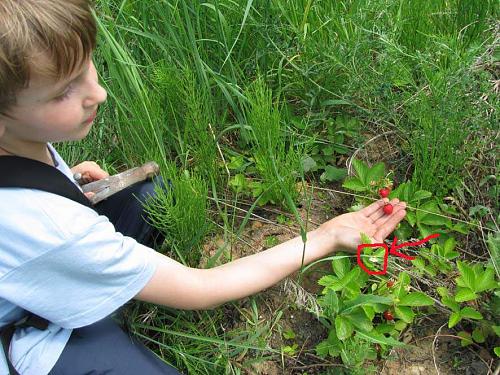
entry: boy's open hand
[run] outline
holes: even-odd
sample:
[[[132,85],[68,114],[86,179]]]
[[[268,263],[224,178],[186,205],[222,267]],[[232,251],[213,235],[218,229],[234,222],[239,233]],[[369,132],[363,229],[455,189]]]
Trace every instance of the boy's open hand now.
[[[320,229],[334,236],[335,241],[338,249],[356,251],[357,247],[361,242],[360,232],[362,232],[369,236],[375,243],[382,243],[385,238],[393,231],[406,214],[406,203],[394,198],[390,203],[394,206],[393,212],[389,215],[385,214],[383,210],[384,205],[390,200],[384,198],[356,212],[348,213],[338,216],[333,219],[322,224]]]
[[[99,180],[109,177],[109,174],[102,169],[96,162],[90,161],[85,161],[71,168],[72,173],[74,174],[78,173],[81,174],[81,179],[82,183],[88,183]],[[89,198],[95,193],[89,192],[84,194]]]

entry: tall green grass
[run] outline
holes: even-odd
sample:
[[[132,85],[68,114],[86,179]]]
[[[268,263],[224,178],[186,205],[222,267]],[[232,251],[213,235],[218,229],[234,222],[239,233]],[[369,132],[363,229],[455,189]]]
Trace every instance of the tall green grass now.
[[[314,140],[319,151],[337,118],[353,119],[373,134],[395,129],[406,142],[399,145],[409,161],[412,179],[424,189],[443,197],[453,191],[465,175],[463,166],[470,162],[481,140],[476,135],[483,128],[495,124],[491,101],[480,99],[485,96],[494,97],[490,82],[494,77],[492,70],[475,68],[478,57],[486,54],[494,39],[493,28],[498,17],[498,4],[493,0],[288,0],[210,0],[203,2],[173,1],[97,0],[96,12],[100,33],[96,61],[101,80],[109,92],[109,99],[88,139],[75,145],[64,146],[63,154],[75,163],[80,158],[98,159],[112,170],[134,166],[146,160],[155,160],[160,164],[164,175],[173,181],[173,195],[162,195],[150,205],[154,224],[166,232],[168,250],[187,263],[195,263],[199,254],[193,250],[208,231],[207,222],[214,221],[230,233],[241,230],[240,223],[231,219],[219,200],[238,201],[229,190],[230,170],[225,168],[231,157],[242,155],[253,160],[256,168],[247,170],[247,177],[263,181],[278,203],[293,211],[298,197],[295,186],[301,179],[302,162],[309,149],[303,145],[302,139]],[[233,362],[237,355],[231,346],[211,339],[225,340],[218,327],[223,314],[203,315],[201,320],[186,315],[177,320],[165,312],[140,332],[166,331],[156,336],[154,345],[165,348],[165,356],[186,370],[195,373],[239,373]],[[351,136],[341,128],[344,150],[357,146]],[[216,214],[209,215],[208,196],[216,203]],[[181,340],[173,331],[188,333]],[[193,343],[191,335],[202,339]],[[340,155],[333,153],[332,162]]]

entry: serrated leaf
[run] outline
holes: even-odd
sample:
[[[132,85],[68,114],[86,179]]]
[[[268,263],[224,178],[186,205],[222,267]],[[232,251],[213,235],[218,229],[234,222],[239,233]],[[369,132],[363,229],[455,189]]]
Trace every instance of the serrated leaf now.
[[[435,200],[424,203],[423,205],[419,206],[416,215],[418,224],[421,224],[434,226],[451,225],[451,220],[443,216],[440,211]]]
[[[411,201],[416,201],[424,199],[429,198],[433,195],[429,192],[424,190],[420,190],[416,192],[415,192],[413,196],[411,197]]]
[[[356,177],[349,177],[351,178],[346,178],[342,185],[345,189],[349,189],[354,191],[363,192],[368,190],[367,186],[358,178]]]
[[[316,348],[316,353],[320,356],[325,356],[329,355],[333,357],[337,357],[340,353],[341,343],[338,339],[336,333],[333,328],[329,333],[327,340],[322,341]]]
[[[449,307],[452,311],[457,312],[459,312],[460,308],[460,305],[450,296],[445,296],[443,297],[442,298],[442,302],[445,306]]]
[[[399,305],[404,306],[429,306],[434,304],[434,301],[428,296],[421,292],[412,292],[400,299]]]
[[[444,297],[449,296],[449,292],[447,288],[441,286],[436,288],[437,293],[442,297]]]
[[[326,181],[330,182],[343,180],[347,175],[347,170],[343,168],[338,168],[330,165],[326,165],[324,173],[320,176],[320,180],[324,182]]]
[[[393,302],[392,298],[368,294],[369,295],[360,295],[352,300],[346,302],[341,310],[344,313],[355,308],[359,306],[366,305],[373,305],[378,304],[389,305]]]
[[[356,159],[353,159],[352,163],[357,175],[359,179],[364,185],[368,185],[369,181],[367,181],[368,170],[369,170],[368,166],[360,160]]]
[[[412,307],[404,306],[396,306],[395,309],[395,316],[400,319],[407,323],[411,323],[413,320],[415,316],[415,314],[411,308]]]
[[[473,291],[468,288],[460,288],[455,296],[455,301],[458,302],[463,302],[476,299],[478,297],[477,296]]]
[[[354,310],[343,316],[346,318],[351,322],[353,326],[361,330],[366,331],[370,331],[374,328],[373,327],[371,320],[367,317],[365,313],[361,308],[358,308]]]
[[[352,325],[349,320],[344,317],[340,315],[337,315],[335,319],[335,327],[338,339],[340,340],[344,340],[348,338],[352,335],[353,331],[353,329]]]
[[[450,314],[448,325],[449,328],[451,328],[453,327],[461,321],[462,317],[461,317],[459,312],[452,312],[454,313]]]
[[[410,211],[408,211],[405,217],[405,218],[412,227],[415,225],[416,221],[416,214],[414,212]]]
[[[391,337],[386,337],[383,335],[375,332],[375,330],[373,330],[369,332],[359,331],[356,332],[356,336],[358,336],[366,340],[374,343],[392,346],[406,346],[405,344]]]
[[[325,295],[318,298],[318,302],[321,307],[323,307],[325,315],[329,316],[327,317],[333,316],[338,313],[339,309],[339,301],[336,292],[330,289],[328,289]]]
[[[366,182],[369,184],[371,180],[376,182],[383,178],[385,174],[385,166],[383,162],[379,162],[374,165],[368,170]]]
[[[333,276],[329,275],[322,277],[318,282],[319,284],[331,289],[335,291],[339,291],[345,288],[349,283],[357,278],[361,272],[360,268],[354,268],[343,277],[341,278],[337,278]]]
[[[460,272],[460,276],[457,280],[457,285],[464,287],[466,287],[473,291],[477,290],[476,289],[475,282],[476,277],[474,273],[473,269],[463,262],[459,261],[457,261],[457,266]]]
[[[475,282],[476,292],[482,292],[487,290],[496,288],[497,287],[497,283],[494,279],[494,271],[491,267],[486,267],[486,268],[481,274],[476,277]]]
[[[478,320],[483,319],[483,317],[481,313],[474,309],[470,307],[465,307],[460,311],[460,315],[464,318],[466,318]]]
[[[443,247],[444,254],[445,256],[454,250],[456,246],[456,241],[454,237],[451,237],[447,239],[444,244]]]
[[[340,257],[335,257],[332,261],[332,268],[337,277],[341,278],[343,277],[350,271],[351,267],[351,263],[348,257],[344,256],[338,256]]]

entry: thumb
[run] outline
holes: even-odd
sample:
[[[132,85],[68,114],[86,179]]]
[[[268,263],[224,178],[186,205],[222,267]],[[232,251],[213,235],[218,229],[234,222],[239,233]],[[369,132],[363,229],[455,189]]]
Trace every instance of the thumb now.
[[[87,197],[87,199],[91,200],[95,195],[95,193],[93,192],[88,192],[83,194]]]

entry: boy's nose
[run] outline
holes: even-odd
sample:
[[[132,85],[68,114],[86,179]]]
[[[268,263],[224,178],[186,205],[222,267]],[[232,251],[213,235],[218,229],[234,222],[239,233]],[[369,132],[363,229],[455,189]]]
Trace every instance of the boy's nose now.
[[[100,104],[104,102],[105,101],[107,97],[107,93],[105,89],[97,83],[95,83],[95,85],[92,89],[91,93],[85,98],[83,105],[86,108],[95,106],[96,104]]]

